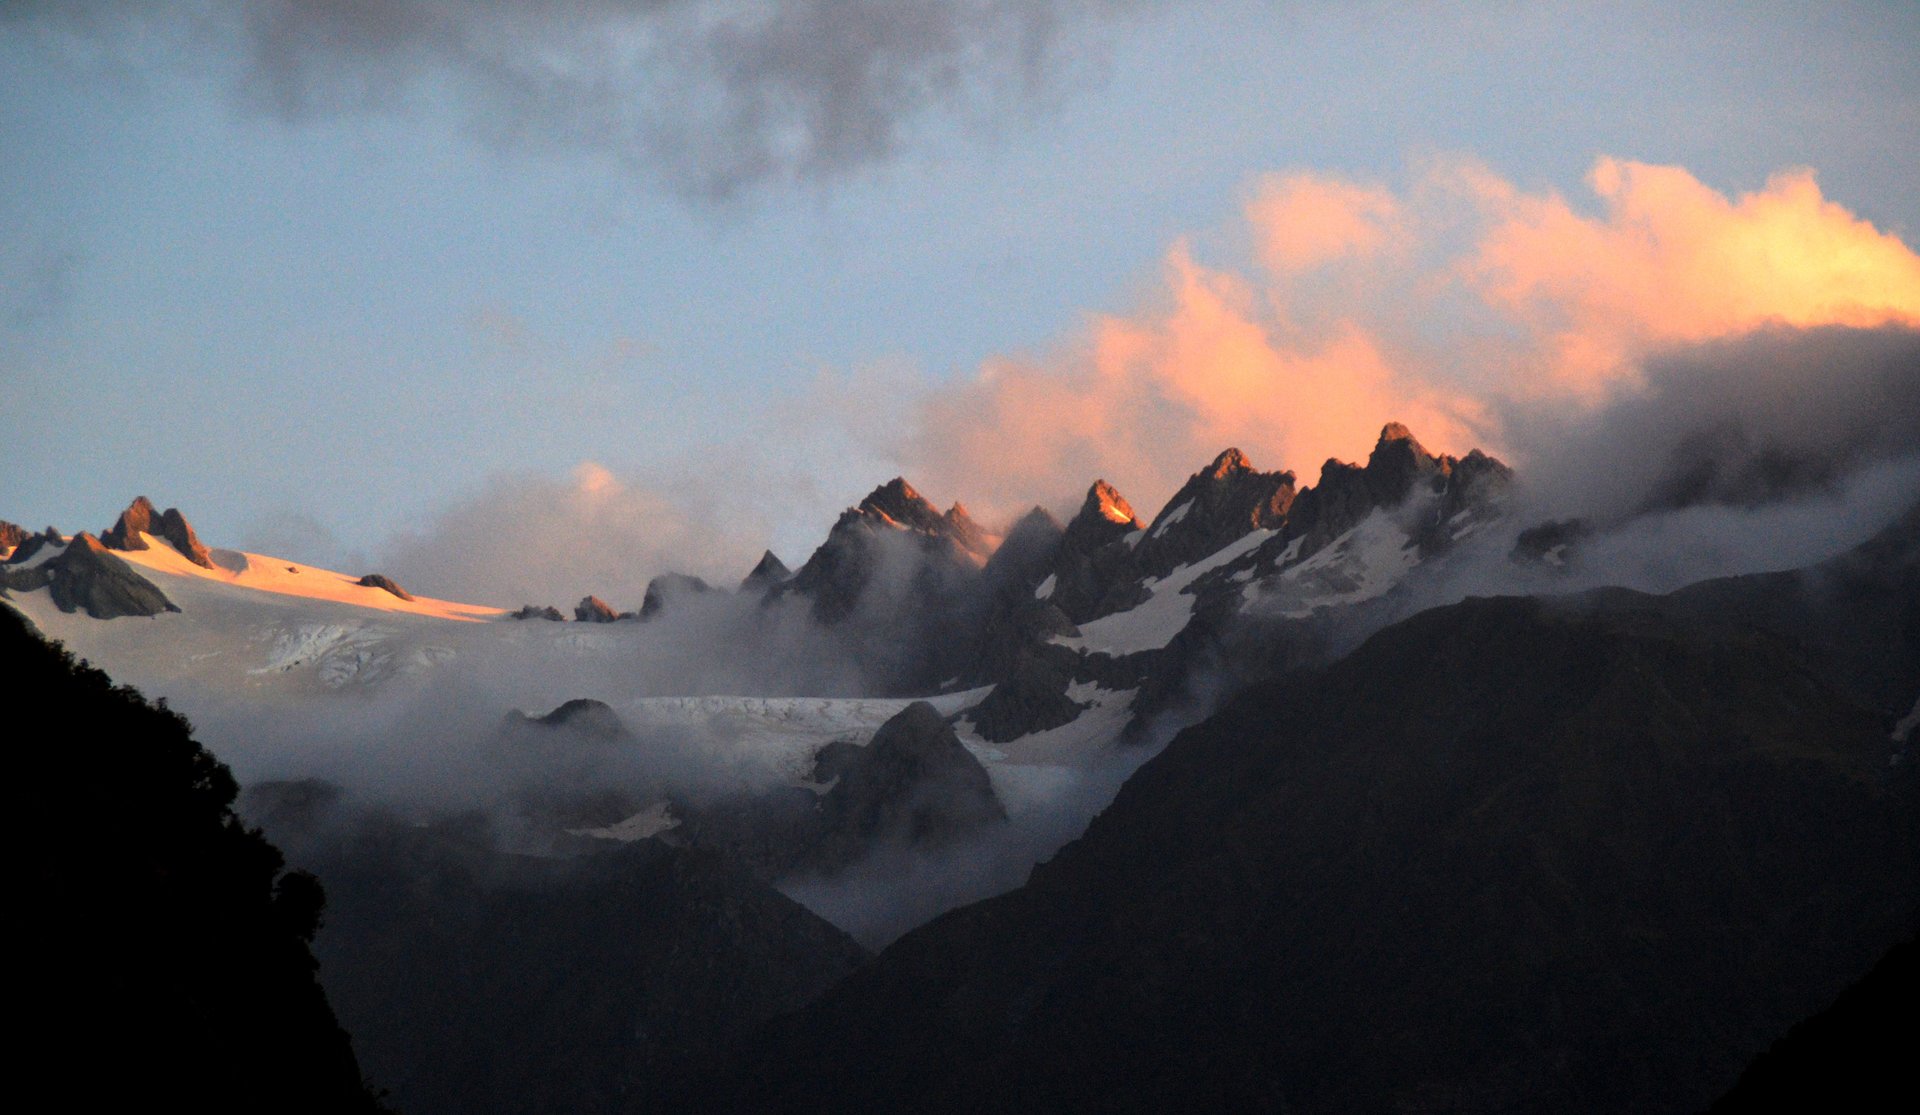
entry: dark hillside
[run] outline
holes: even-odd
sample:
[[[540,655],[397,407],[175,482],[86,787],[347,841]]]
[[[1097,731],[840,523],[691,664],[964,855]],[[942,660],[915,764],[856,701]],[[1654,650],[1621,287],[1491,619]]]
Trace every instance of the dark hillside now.
[[[317,979],[310,944],[321,914],[322,891],[310,875],[283,872],[281,853],[232,814],[236,786],[228,770],[193,740],[188,722],[50,645],[12,608],[0,605],[0,653],[14,724],[38,727],[17,735],[8,818],[20,867],[12,905],[22,963],[8,998],[19,1030],[14,1060],[46,1101],[96,1110],[285,1111],[377,1111]]]

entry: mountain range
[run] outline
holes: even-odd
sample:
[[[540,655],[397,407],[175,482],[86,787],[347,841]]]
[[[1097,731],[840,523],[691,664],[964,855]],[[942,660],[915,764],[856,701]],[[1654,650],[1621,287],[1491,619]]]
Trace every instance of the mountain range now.
[[[181,512],[140,498],[99,535],[0,526],[0,594],[24,619],[113,675],[184,710],[247,786],[235,807],[327,889],[327,917],[312,943],[322,983],[370,1078],[402,1111],[637,1110],[1696,1110],[1728,1091],[1748,1062],[1920,929],[1920,806],[1910,742],[1920,711],[1920,505],[1816,565],[1705,579],[1662,593],[1606,586],[1610,546],[1653,516],[1713,503],[1714,489],[1669,492],[1626,519],[1535,518],[1523,477],[1487,454],[1435,455],[1391,422],[1364,463],[1326,462],[1311,485],[1227,449],[1193,474],[1150,520],[1101,480],[1065,522],[1037,507],[994,534],[957,502],[944,510],[897,477],[846,510],[797,569],[769,552],[733,587],[662,571],[637,602],[459,604],[408,590],[390,577],[205,546]]]

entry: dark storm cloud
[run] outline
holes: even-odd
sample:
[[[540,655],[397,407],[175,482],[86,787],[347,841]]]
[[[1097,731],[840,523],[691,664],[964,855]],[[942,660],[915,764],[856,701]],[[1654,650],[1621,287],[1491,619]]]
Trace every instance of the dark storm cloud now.
[[[451,91],[482,135],[499,143],[584,145],[599,149],[686,194],[720,200],[761,182],[834,180],[890,158],[933,116],[995,120],[1043,104],[1091,54],[1107,21],[1152,0],[777,0],[767,3],[683,0],[213,0],[184,6],[24,3],[1,9],[7,19],[97,41],[136,43],[147,54],[157,28],[178,32],[180,44],[211,45],[239,55],[238,90],[245,103],[292,122],[330,113],[390,110],[415,92]]]

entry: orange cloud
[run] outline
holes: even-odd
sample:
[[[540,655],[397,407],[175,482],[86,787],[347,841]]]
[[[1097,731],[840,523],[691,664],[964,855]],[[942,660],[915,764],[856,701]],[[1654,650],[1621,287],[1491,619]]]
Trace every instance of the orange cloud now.
[[[1920,322],[1920,259],[1905,244],[1824,198],[1810,170],[1776,174],[1763,190],[1728,199],[1682,169],[1601,158],[1588,178],[1605,211],[1598,218],[1579,215],[1557,193],[1532,198],[1508,191],[1493,198],[1497,220],[1463,271],[1491,303],[1511,313],[1545,345],[1558,385],[1587,390],[1619,377],[1637,354],[1658,345],[1731,335],[1768,324],[1864,326]]]
[[[1556,192],[1527,193],[1475,163],[1438,164],[1401,194],[1325,176],[1293,174],[1266,179],[1246,207],[1244,232],[1265,273],[1247,277],[1199,263],[1184,242],[1169,250],[1157,303],[1130,314],[1097,316],[1076,338],[1040,358],[990,360],[975,377],[926,399],[905,455],[908,469],[931,485],[1006,515],[1032,501],[1056,502],[1101,475],[1148,510],[1221,448],[1237,444],[1263,468],[1292,468],[1310,482],[1326,457],[1361,458],[1386,420],[1405,421],[1434,449],[1504,448],[1500,417],[1517,403],[1586,406],[1637,383],[1639,361],[1660,347],[1734,335],[1767,325],[1920,323],[1920,255],[1823,196],[1809,171],[1783,172],[1759,191],[1729,198],[1680,169],[1601,158],[1588,178],[1601,211],[1583,215]]]
[[[1342,258],[1371,255],[1385,248],[1398,233],[1402,215],[1401,203],[1384,188],[1359,185],[1316,174],[1296,173],[1267,177],[1247,211],[1249,222],[1254,228],[1261,259],[1273,272],[1284,274],[1305,271]]]

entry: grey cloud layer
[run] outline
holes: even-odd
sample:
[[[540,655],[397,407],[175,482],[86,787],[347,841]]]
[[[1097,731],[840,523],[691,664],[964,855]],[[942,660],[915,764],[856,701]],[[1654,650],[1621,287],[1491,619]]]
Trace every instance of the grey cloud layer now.
[[[719,0],[314,0],[219,0],[176,6],[82,2],[69,4],[28,2],[0,9],[0,19],[148,50],[157,29],[177,33],[178,44],[237,53],[240,91],[246,102],[290,121],[338,111],[376,111],[392,107],[416,86],[451,89],[483,136],[503,143],[597,147],[685,194],[718,200],[765,181],[837,179],[895,155],[924,117],[946,115],[992,119],[1036,105],[1060,87],[1059,75],[1088,53],[1109,20],[1153,0],[777,0],[765,4]]]

